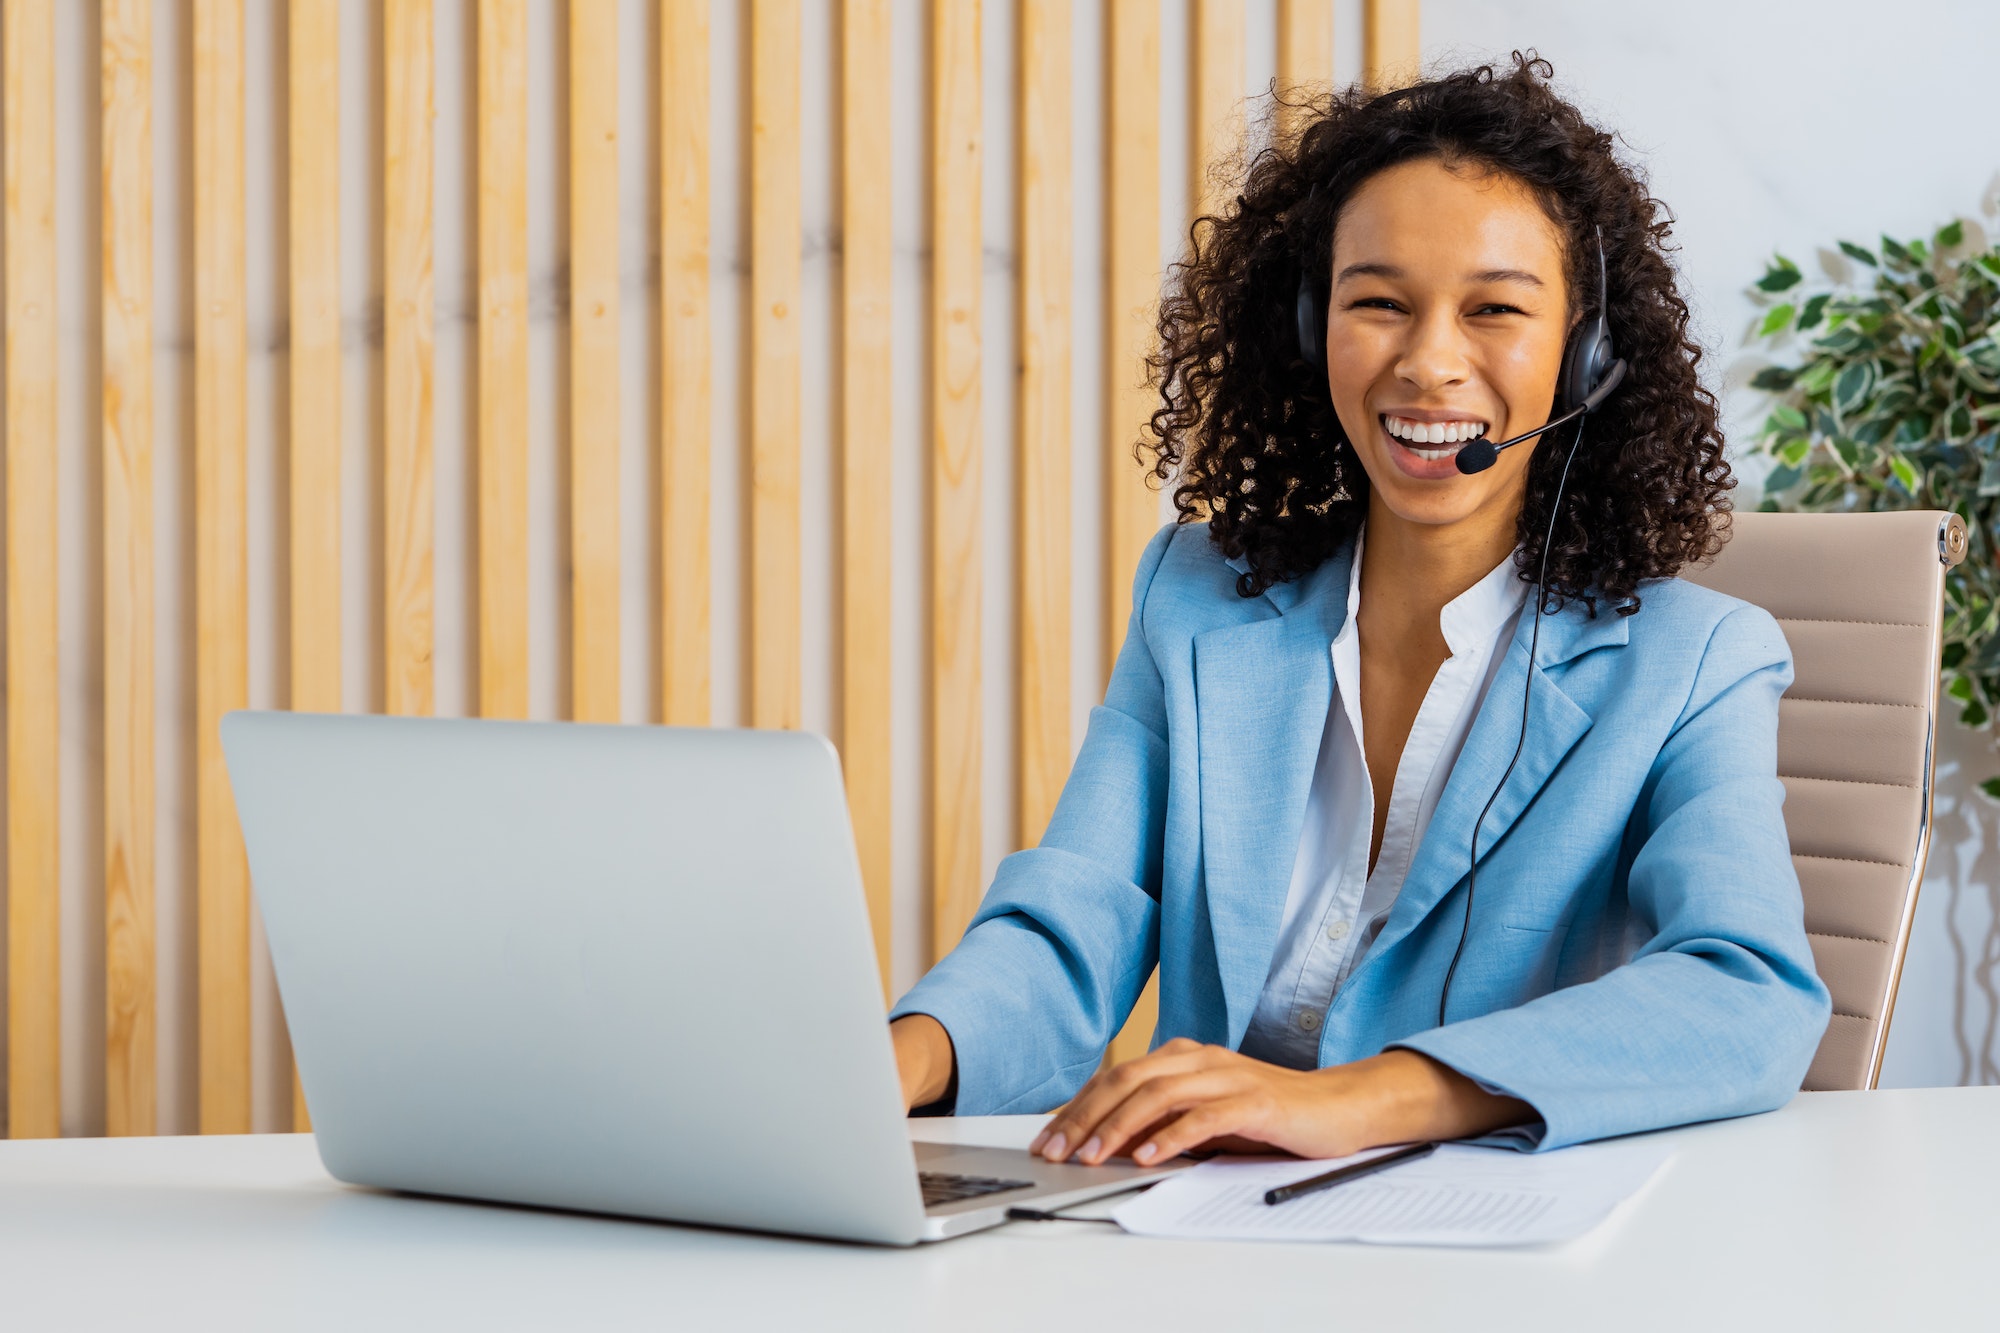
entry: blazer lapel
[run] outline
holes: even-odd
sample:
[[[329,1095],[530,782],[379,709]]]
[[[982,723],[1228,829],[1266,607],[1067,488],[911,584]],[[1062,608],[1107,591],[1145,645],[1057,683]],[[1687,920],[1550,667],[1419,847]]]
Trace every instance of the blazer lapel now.
[[[1353,546],[1351,542],[1298,584],[1277,585],[1266,594],[1279,616],[1205,632],[1194,639],[1198,751],[1204,893],[1225,998],[1231,1046],[1241,1040],[1264,983],[1281,921],[1309,790],[1334,686],[1329,645],[1344,622]]]
[[[1408,933],[1465,877],[1471,859],[1473,826],[1491,796],[1492,805],[1478,825],[1478,861],[1483,863],[1531,804],[1560,763],[1591,728],[1593,717],[1563,690],[1551,670],[1596,647],[1621,646],[1630,640],[1625,618],[1605,611],[1588,621],[1576,603],[1543,618],[1539,660],[1528,702],[1525,742],[1521,740],[1523,696],[1527,681],[1533,590],[1525,613],[1519,620],[1506,663],[1496,675],[1432,815],[1387,924],[1368,952],[1368,963],[1379,958]],[[1512,760],[1518,741],[1521,755],[1496,796],[1493,787]]]

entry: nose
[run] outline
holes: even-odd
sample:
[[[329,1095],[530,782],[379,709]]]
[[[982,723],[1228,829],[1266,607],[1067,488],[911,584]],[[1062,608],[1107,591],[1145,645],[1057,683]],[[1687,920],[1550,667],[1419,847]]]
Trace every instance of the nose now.
[[[1465,343],[1455,312],[1439,304],[1407,324],[1408,339],[1395,364],[1395,375],[1418,392],[1431,392],[1463,383],[1470,375]]]

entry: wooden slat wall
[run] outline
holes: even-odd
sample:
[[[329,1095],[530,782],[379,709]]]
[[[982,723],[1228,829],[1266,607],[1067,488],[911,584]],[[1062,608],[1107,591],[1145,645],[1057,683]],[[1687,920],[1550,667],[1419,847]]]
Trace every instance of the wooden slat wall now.
[[[155,780],[152,355],[153,351],[151,63],[151,0],[108,0],[103,9],[100,65],[102,121],[102,361],[105,945],[105,1128],[109,1135],[147,1135],[156,1129]]]
[[[708,0],[663,0],[660,12],[661,338],[660,544],[661,721],[671,725],[707,725],[711,707],[710,473],[711,423],[709,108],[710,103]]]
[[[843,771],[885,997],[894,989],[891,975],[892,761],[892,566],[891,443],[892,158],[891,153],[891,30],[888,0],[845,0],[841,15],[841,183],[843,248],[841,302],[842,398],[840,495],[841,533],[841,730]]]
[[[220,744],[219,719],[248,702],[248,555],[244,79],[242,0],[197,0],[194,9],[194,294],[195,316],[196,730],[199,1123],[204,1133],[242,1133],[251,1129],[249,913],[248,874]]]
[[[1189,184],[1192,210],[1196,214],[1216,212],[1219,208],[1218,187],[1208,178],[1212,166],[1237,148],[1244,128],[1240,107],[1245,94],[1244,0],[1195,0],[1194,17]]]
[[[1018,292],[1021,372],[1015,445],[1017,476],[1017,759],[1018,843],[1029,847],[1040,841],[1070,768],[1071,554],[1070,367],[1072,355],[1071,322],[1071,11],[1068,0],[1021,0],[1019,15],[1020,82],[1019,187],[1020,278]]]
[[[1416,0],[1364,0],[1364,24],[1363,80],[1369,87],[1380,88],[1396,86],[1417,77],[1421,54],[1420,29],[1420,7]]]
[[[799,726],[801,705],[800,336],[798,309],[801,291],[800,5],[797,0],[753,0],[751,28],[751,287],[750,672],[750,719],[753,726],[791,728]]]
[[[980,6],[977,0],[941,0],[931,13],[931,349],[930,606],[932,958],[944,955],[963,934],[981,895],[981,580],[980,299],[982,246],[980,216],[982,150]]]
[[[339,274],[339,0],[294,0],[289,13],[288,220],[290,343],[290,707],[302,711],[341,712],[341,320]],[[301,1133],[311,1128],[303,1091],[294,1078],[292,1124]]]
[[[528,711],[528,469],[527,0],[482,0],[477,10],[477,95],[478,433],[477,474],[479,711],[483,717],[526,718]]]
[[[1072,69],[1073,0],[1018,0],[1012,768],[1018,826],[984,825],[983,124],[980,0],[942,0],[927,13],[926,107],[898,108],[892,0],[846,0],[838,7],[837,666],[807,661],[802,598],[805,157],[823,129],[803,122],[800,0],[755,0],[729,39],[748,42],[744,717],[757,726],[801,726],[806,672],[827,672],[885,994],[891,993],[894,796],[899,776],[928,826],[919,831],[927,961],[952,947],[978,904],[990,846],[1037,840],[1072,762],[1072,580],[1101,558],[1103,671],[1127,630],[1131,576],[1164,511],[1133,449],[1157,396],[1143,383],[1162,271],[1161,110],[1167,80],[1187,83],[1190,206],[1217,209],[1207,172],[1245,129],[1245,0],[1195,0],[1185,71],[1162,69],[1162,12],[1152,0],[1109,0],[1100,71]],[[129,1135],[161,1129],[154,712],[157,571],[192,563],[195,1092],[206,1132],[252,1127],[249,886],[215,724],[250,698],[250,534],[262,525],[283,541],[289,707],[337,712],[343,705],[343,601],[371,606],[372,705],[396,714],[434,709],[433,0],[382,0],[380,42],[380,416],[367,421],[375,558],[343,548],[340,0],[290,0],[286,32],[284,516],[253,523],[250,459],[244,0],[194,0],[188,54],[160,45],[151,0],[102,0],[100,248],[105,1127]],[[0,0],[0,154],[4,170],[9,1132],[52,1135],[94,1111],[61,1103],[55,0]],[[471,660],[475,711],[527,716],[531,700],[528,0],[480,0],[467,56],[475,87],[473,234],[477,277]],[[657,40],[660,439],[657,441],[658,719],[702,726],[711,720],[712,643],[711,0],[661,0]],[[620,28],[619,0],[566,6],[568,713],[585,721],[620,718]],[[190,59],[193,528],[190,551],[158,552],[154,527],[155,359],[152,99],[156,61]],[[921,511],[923,681],[898,681],[892,405],[898,114],[927,118],[928,305]],[[1101,551],[1072,550],[1073,93],[1078,75],[1105,80],[1106,316]],[[1333,75],[1333,0],[1278,0],[1278,82],[1323,87]],[[1416,68],[1416,0],[1365,0],[1363,65],[1377,86]],[[891,748],[905,708],[928,748],[915,774],[898,774]],[[1145,1050],[1156,1018],[1150,985],[1111,1058]],[[380,572],[378,586],[355,590],[343,561]]]
[[[434,541],[432,288],[433,16],[431,0],[385,0],[384,10],[383,355],[383,595],[384,709],[391,714],[429,714],[433,703],[433,549]]]
[[[5,0],[0,17],[0,149],[4,156],[4,391],[6,440],[6,601],[8,981],[8,1118],[14,1137],[50,1137],[60,1130],[59,790],[58,665],[54,18],[51,0]]]
[[[614,722],[619,719],[619,490],[620,424],[618,359],[619,299],[617,100],[618,17],[616,0],[572,0],[569,17],[571,312],[570,488],[573,585],[572,716],[580,721]]]
[[[1155,343],[1154,324],[1160,286],[1160,172],[1161,22],[1157,4],[1115,1],[1107,7],[1107,94],[1108,120],[1106,364],[1114,369],[1106,388],[1105,561],[1103,645],[1103,675],[1107,680],[1129,627],[1132,583],[1143,548],[1160,524],[1161,500],[1135,450],[1155,397],[1145,384],[1143,359]],[[1106,1053],[1114,1063],[1146,1052],[1157,1018],[1157,981],[1149,981],[1127,1023]]]
[[[1279,0],[1277,16],[1278,20],[1277,80],[1281,95],[1297,96],[1300,91],[1320,92],[1332,82],[1334,0]],[[1288,131],[1294,128],[1295,115],[1288,110],[1280,118],[1281,127]]]

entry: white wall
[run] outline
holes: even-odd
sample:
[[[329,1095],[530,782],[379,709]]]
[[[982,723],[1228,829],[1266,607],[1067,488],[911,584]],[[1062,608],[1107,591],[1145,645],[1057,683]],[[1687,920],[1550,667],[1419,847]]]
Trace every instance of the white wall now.
[[[1742,384],[1751,361],[1742,351],[1753,308],[1741,292],[1777,248],[1808,268],[1840,237],[1871,244],[1879,234],[1924,235],[1946,219],[1963,214],[1993,229],[2000,192],[2000,125],[1989,80],[1973,76],[1975,54],[2000,50],[2000,6],[1984,0],[1676,0],[1672,5],[1573,0],[1425,0],[1423,23],[1426,60],[1447,66],[1533,46],[1553,62],[1563,87],[1602,125],[1617,132],[1649,169],[1653,192],[1679,217],[1680,265],[1725,401],[1731,434],[1747,441],[1760,417]],[[2000,1082],[2000,858],[1995,851],[2000,809],[1976,790],[1978,780],[2000,772],[2000,752],[1948,719],[1941,723],[1935,839],[1882,1076],[1885,1086]],[[1765,471],[1759,458],[1741,469],[1752,480]],[[1754,479],[1741,499],[1754,504]]]

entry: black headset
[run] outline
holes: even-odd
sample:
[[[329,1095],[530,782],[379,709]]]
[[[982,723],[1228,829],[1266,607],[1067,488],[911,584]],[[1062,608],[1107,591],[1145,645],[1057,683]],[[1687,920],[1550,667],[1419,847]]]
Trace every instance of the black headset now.
[[[1604,402],[1626,377],[1627,363],[1616,356],[1609,326],[1607,265],[1600,226],[1596,231],[1597,277],[1595,306],[1571,332],[1564,351],[1558,382],[1557,412],[1546,424],[1496,444],[1482,437],[1461,447],[1454,458],[1461,474],[1479,473],[1492,465],[1500,451],[1573,420],[1579,425],[1565,460],[1551,508],[1549,533],[1543,544],[1541,567],[1535,586],[1535,617],[1531,632],[1529,671],[1523,694],[1521,729],[1513,756],[1475,820],[1469,849],[1466,906],[1460,936],[1444,981],[1438,1011],[1438,1026],[1445,1026],[1450,989],[1467,940],[1476,882],[1478,830],[1517,764],[1525,742],[1545,591],[1548,554],[1569,468],[1583,435],[1582,419]],[[1309,268],[1302,270],[1295,305],[1296,332],[1299,353],[1318,381],[1324,382],[1326,373],[1325,336],[1327,295]]]

